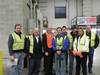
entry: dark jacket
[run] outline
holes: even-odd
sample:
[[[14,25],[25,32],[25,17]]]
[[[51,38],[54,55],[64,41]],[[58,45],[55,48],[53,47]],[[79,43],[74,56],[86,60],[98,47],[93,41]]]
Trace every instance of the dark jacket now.
[[[73,32],[69,33],[72,35],[73,38],[73,42],[76,36],[77,38],[78,34],[78,31],[76,31],[76,34],[71,33]]]
[[[33,37],[34,43],[33,54],[29,53],[30,41],[28,38],[28,56],[36,57],[35,56],[35,54],[40,53],[41,55],[42,51],[42,44],[40,36],[39,35],[39,39],[38,44],[35,37],[33,34],[34,39]]]
[[[10,35],[8,41],[8,47],[10,56],[14,54],[12,53],[23,52],[24,50],[25,49],[21,50],[14,50],[13,52],[12,48],[14,41],[12,35]],[[21,34],[22,34],[20,31],[19,37],[21,38]],[[19,34],[15,32],[17,35]]]
[[[28,41],[29,37],[25,37],[24,48],[24,53],[26,53],[27,55],[28,51]]]

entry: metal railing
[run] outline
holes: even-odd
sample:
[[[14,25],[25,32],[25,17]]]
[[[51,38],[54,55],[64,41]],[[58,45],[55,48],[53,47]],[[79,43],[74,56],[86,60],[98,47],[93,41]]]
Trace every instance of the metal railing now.
[[[77,25],[77,16],[75,16],[71,21],[71,26],[76,25]]]

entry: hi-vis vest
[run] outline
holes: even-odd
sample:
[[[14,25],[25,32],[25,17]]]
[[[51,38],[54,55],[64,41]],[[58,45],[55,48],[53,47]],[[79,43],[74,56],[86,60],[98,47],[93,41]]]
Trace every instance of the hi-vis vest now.
[[[59,40],[58,37],[54,37],[55,41],[55,45],[57,50],[61,50],[63,48],[65,39],[66,39],[66,36],[62,37],[61,36]]]
[[[42,52],[44,52],[43,43],[43,37],[41,37],[42,48]]]
[[[31,36],[29,36],[30,45],[29,49],[29,53],[33,54],[34,42],[33,38],[34,39],[33,35],[32,34]]]
[[[24,36],[27,38],[29,38],[30,35],[26,35],[28,36]]]
[[[70,34],[68,38],[69,40],[69,49],[72,50],[73,44],[73,38],[71,34]]]
[[[93,47],[95,44],[96,33],[91,31],[91,38],[89,38],[89,41],[91,45],[89,46]],[[86,36],[86,31],[84,33]]]
[[[65,35],[65,36],[69,37],[69,34]]]
[[[34,44],[34,38],[32,34],[31,36],[29,36],[30,45],[29,49],[29,53],[33,54]],[[42,43],[42,39],[41,37],[41,41]],[[43,52],[43,51],[42,50],[42,52]]]
[[[79,51],[81,51],[85,45],[85,40],[88,39],[89,39],[89,37],[85,35],[83,35],[80,40],[79,45]],[[77,36],[75,39],[75,46],[77,50]],[[88,49],[84,52],[89,52],[89,46]]]
[[[52,41],[54,36],[53,33],[51,32],[51,36],[49,34],[48,32],[45,32],[47,38],[47,46],[48,46],[48,48],[52,48]],[[52,37],[51,37],[52,36]]]
[[[18,35],[14,32],[15,33],[9,34],[12,35],[14,41],[13,44],[12,50],[20,50],[24,49],[24,37],[25,39],[24,35],[21,34],[21,39],[19,35]]]

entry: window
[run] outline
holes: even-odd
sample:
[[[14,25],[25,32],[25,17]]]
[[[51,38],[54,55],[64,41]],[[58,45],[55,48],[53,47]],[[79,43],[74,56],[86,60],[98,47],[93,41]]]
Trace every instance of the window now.
[[[55,18],[66,18],[66,7],[55,7]]]

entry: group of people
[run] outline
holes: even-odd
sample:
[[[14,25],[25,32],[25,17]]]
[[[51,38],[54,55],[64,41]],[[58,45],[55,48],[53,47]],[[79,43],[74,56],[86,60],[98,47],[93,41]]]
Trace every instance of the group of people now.
[[[69,72],[69,75],[72,75],[73,73],[73,69],[74,57],[76,57],[76,74],[74,75],[80,75],[81,70],[81,66],[82,68],[83,75],[87,75],[87,56],[88,58],[88,69],[89,73],[92,73],[93,61],[93,57],[95,49],[97,48],[99,43],[99,39],[96,33],[92,31],[91,32],[91,27],[90,25],[86,25],[86,31],[82,31],[84,30],[81,28],[78,29],[74,26],[71,27],[71,33],[69,34],[68,35],[66,26],[61,27],[57,27],[57,34],[55,35],[52,31],[52,27],[50,26],[48,26],[47,30],[42,36],[42,38],[39,34],[39,29],[37,28],[33,29],[35,30],[30,30],[30,31],[29,35],[25,37],[21,32],[21,26],[20,24],[16,24],[15,27],[15,31],[9,35],[8,44],[8,45],[10,56],[11,61],[13,62],[16,57],[18,60],[18,61],[17,65],[12,65],[10,69],[10,75],[16,75],[16,69],[18,75],[22,75],[22,69],[21,71],[22,64],[22,60],[23,54],[25,58],[26,56],[27,58],[27,60],[29,72],[28,75],[33,75],[34,72],[36,74],[34,75],[39,75],[39,71],[41,60],[41,59],[44,55],[44,66],[45,74],[43,75],[60,75],[60,69],[62,66],[62,75],[65,75]],[[55,62],[56,68],[55,73],[53,73],[53,62]],[[68,71],[68,62],[69,64],[69,69]],[[68,55],[69,57],[69,63],[68,61]],[[23,53],[24,51],[24,54]]]

